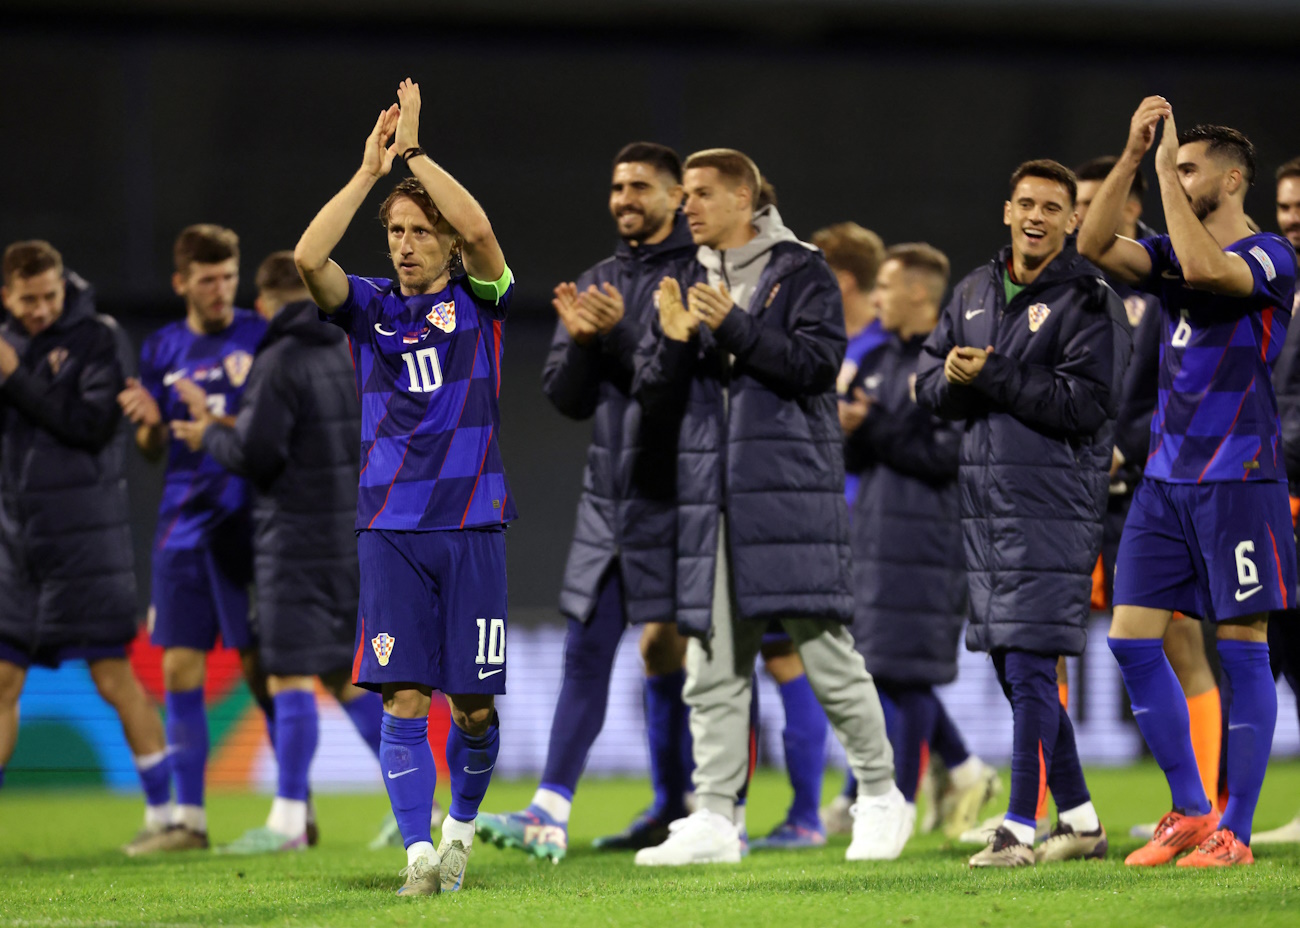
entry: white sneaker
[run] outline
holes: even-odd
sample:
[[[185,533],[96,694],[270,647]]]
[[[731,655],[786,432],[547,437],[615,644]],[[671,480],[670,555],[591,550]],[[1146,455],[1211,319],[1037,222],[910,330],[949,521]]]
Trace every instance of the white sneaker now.
[[[855,819],[852,831],[853,838],[844,858],[849,861],[878,860],[893,860],[899,856],[912,833],[916,817],[916,806],[906,801],[897,787],[891,784],[890,792],[877,797],[860,797],[850,810]]]
[[[742,856],[741,842],[735,825],[724,816],[702,808],[687,817],[670,823],[668,838],[660,845],[639,850],[635,857],[635,864],[643,866],[678,866],[699,863],[739,863]]]
[[[1300,843],[1300,815],[1296,818],[1284,825],[1272,830],[1254,834],[1251,840],[1251,846],[1258,844]]]
[[[460,890],[462,886],[469,856],[472,850],[475,828],[473,822],[463,823],[448,816],[444,820],[438,850],[441,892],[454,892]]]
[[[956,839],[959,843],[975,845],[987,845],[1004,822],[1005,813],[1000,813],[986,819],[974,828],[964,832]],[[1035,839],[1041,842],[1052,833],[1048,817],[1036,820]]]
[[[853,799],[841,794],[836,796],[826,805],[819,810],[819,816],[828,835],[848,834],[852,832],[854,819],[850,811],[853,805]]]

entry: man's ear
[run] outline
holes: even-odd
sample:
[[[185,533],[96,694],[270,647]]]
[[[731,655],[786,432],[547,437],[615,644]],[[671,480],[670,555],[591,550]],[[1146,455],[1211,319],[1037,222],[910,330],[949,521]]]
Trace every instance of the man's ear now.
[[[1008,199],[1004,204],[1004,214],[1003,219],[1004,225],[1009,226],[1011,225],[1011,203]]]
[[[172,275],[172,284],[175,294],[182,297],[186,295],[186,289],[187,275],[177,272]]]

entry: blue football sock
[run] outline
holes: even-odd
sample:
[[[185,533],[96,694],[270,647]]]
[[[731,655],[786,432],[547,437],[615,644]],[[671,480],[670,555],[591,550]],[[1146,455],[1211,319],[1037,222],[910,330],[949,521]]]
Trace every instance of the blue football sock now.
[[[166,737],[176,783],[176,800],[179,805],[204,806],[205,769],[209,746],[208,724],[204,703],[204,690],[200,687],[189,691],[167,692],[165,696],[166,720]]]
[[[377,757],[380,753],[383,712],[383,698],[377,693],[366,692],[362,695],[341,704],[357,732]]]
[[[3,787],[5,767],[0,766],[0,787]]]
[[[446,752],[451,791],[450,816],[457,821],[469,823],[475,820],[481,803],[490,783],[492,771],[496,763],[499,749],[499,723],[494,711],[487,732],[480,736],[470,736],[453,723],[448,734]]]
[[[950,770],[969,759],[969,752],[955,724],[947,712],[941,700],[936,697],[938,711],[933,732],[929,741],[932,754],[937,754],[942,760],[945,766]]]
[[[1189,716],[1185,696],[1164,652],[1162,639],[1119,639],[1110,637],[1108,643],[1119,664],[1138,727],[1158,764],[1164,772],[1170,788],[1173,808],[1185,814],[1204,815],[1210,811],[1211,804],[1205,795],[1191,741]]]
[[[165,752],[161,752],[157,759],[146,766],[137,767],[147,806],[162,806],[171,802],[172,758]]]
[[[542,782],[560,786],[571,794],[575,791],[592,746],[603,726],[608,702],[611,671],[625,625],[622,611],[621,588],[617,570],[611,570],[607,575],[592,613],[586,623],[569,620],[565,646],[563,676],[552,724]]]
[[[1005,694],[1011,704],[1013,715],[1013,732],[1010,791],[1007,818],[1031,829],[1035,827],[1042,766],[1050,770],[1059,728],[1059,699],[1056,682],[1056,661],[1054,657],[1019,651],[1005,651],[994,654],[994,663]]]
[[[276,744],[276,722],[275,703],[274,698],[269,696],[264,699],[257,699],[258,704],[264,715],[264,721],[269,741],[274,751]]]
[[[877,680],[878,689],[883,687],[889,691],[891,701],[896,705],[895,722],[890,738],[895,760],[896,784],[906,800],[914,803],[920,779],[922,747],[934,729],[938,701],[929,687],[890,686]]]
[[[1254,814],[1267,767],[1277,718],[1277,693],[1270,669],[1268,644],[1261,642],[1218,640],[1217,647],[1223,672],[1231,681],[1233,698],[1229,714],[1228,736],[1223,751],[1228,756],[1227,783],[1229,798],[1219,827],[1231,830],[1241,842],[1249,845]]]
[[[689,772],[683,768],[682,733],[681,729],[688,716],[683,710],[682,689],[686,674],[680,670],[674,673],[659,675],[648,675],[645,680],[644,698],[652,785],[655,792],[651,815],[661,821],[670,821],[681,817],[685,814],[684,797],[689,787]],[[685,735],[689,740],[689,723]]]
[[[380,766],[383,772],[383,783],[389,791],[389,801],[401,832],[403,846],[409,847],[417,841],[434,841],[430,835],[429,820],[433,815],[433,790],[438,784],[438,769],[433,762],[433,752],[429,746],[429,716],[418,719],[403,719],[385,712],[381,729],[380,748]]]
[[[309,770],[319,739],[319,722],[316,702],[314,693],[295,690],[278,693],[274,698],[276,736],[274,742],[278,771],[277,797],[305,802],[309,795]]]
[[[1066,710],[1058,701],[1059,728],[1050,765],[1047,772],[1047,783],[1058,811],[1074,809],[1092,800],[1082,770],[1073,727]]]
[[[417,841],[431,842],[430,824],[436,780],[436,766],[428,741],[428,718],[404,719],[385,713],[382,719],[380,761],[391,806],[406,848]]]
[[[779,686],[785,717],[782,737],[788,774],[793,791],[793,798],[785,820],[810,829],[821,830],[819,811],[824,773],[828,721],[806,675],[802,675]]]

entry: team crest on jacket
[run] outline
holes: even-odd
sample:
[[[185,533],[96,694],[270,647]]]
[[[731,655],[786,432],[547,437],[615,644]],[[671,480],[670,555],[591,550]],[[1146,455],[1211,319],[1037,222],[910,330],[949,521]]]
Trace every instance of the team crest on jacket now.
[[[1146,308],[1146,304],[1142,297],[1135,294],[1129,296],[1124,299],[1124,304],[1127,317],[1131,327],[1136,328],[1140,323]]]
[[[223,358],[223,366],[230,382],[236,388],[241,387],[247,379],[253,360],[252,355],[245,351],[238,350],[231,353]]]
[[[386,633],[382,633],[371,639],[372,647],[380,666],[387,666],[389,662],[393,648],[395,644],[395,639]]]
[[[1031,333],[1035,333],[1039,330],[1050,314],[1051,310],[1045,303],[1037,303],[1032,305],[1028,309],[1027,314],[1029,329]]]
[[[48,353],[47,360],[53,376],[57,377],[62,367],[67,360],[68,356],[68,352],[66,348],[62,347],[58,347]]]
[[[444,301],[433,306],[425,318],[433,325],[444,332],[450,333],[456,328],[456,310],[454,301]]]

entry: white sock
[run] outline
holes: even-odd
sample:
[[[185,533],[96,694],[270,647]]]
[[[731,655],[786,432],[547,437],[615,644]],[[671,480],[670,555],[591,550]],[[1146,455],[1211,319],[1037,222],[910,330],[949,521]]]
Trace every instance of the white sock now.
[[[205,809],[201,806],[179,804],[174,806],[172,823],[183,826],[194,832],[207,833]]]
[[[308,808],[308,801],[294,800],[275,796],[266,824],[269,829],[279,834],[294,838],[304,835],[306,831]]]
[[[531,802],[543,810],[558,824],[567,827],[573,802],[553,790],[538,788]]]
[[[423,857],[427,859],[435,865],[440,862],[440,858],[431,842],[415,842],[406,848],[407,856],[408,866],[413,866],[417,859]]]
[[[967,759],[949,770],[950,782],[958,789],[968,789],[978,785],[983,776],[985,766],[982,760],[972,753]]]
[[[1088,801],[1071,809],[1058,812],[1058,818],[1061,823],[1068,825],[1077,833],[1092,832],[1096,831],[1100,826],[1099,818],[1092,803]]]
[[[171,802],[155,806],[145,805],[144,823],[147,828],[154,829],[161,829],[172,823],[174,815],[174,808]]]
[[[461,822],[448,815],[443,822],[441,831],[442,839],[447,842],[459,840],[466,849],[471,848],[475,831],[474,823]]]
[[[1007,818],[1003,821],[1002,826],[1011,832],[1016,838],[1018,842],[1033,847],[1035,839],[1035,826],[1031,825],[1025,825]]]
[[[736,805],[733,814],[732,821],[738,834],[746,834],[746,813],[747,805],[743,803]]]

